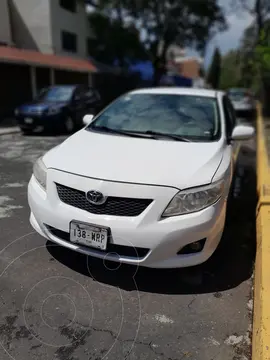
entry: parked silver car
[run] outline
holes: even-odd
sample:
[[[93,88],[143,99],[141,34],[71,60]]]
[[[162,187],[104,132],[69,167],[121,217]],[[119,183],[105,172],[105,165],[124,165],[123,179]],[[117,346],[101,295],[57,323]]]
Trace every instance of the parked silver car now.
[[[256,100],[254,95],[250,90],[242,88],[233,88],[228,91],[228,97],[229,97],[236,112],[238,116],[254,116],[256,112]]]

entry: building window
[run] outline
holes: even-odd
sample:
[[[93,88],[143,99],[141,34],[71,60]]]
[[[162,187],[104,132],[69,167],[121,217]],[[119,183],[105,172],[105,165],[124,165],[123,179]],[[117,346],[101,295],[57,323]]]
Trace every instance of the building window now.
[[[62,49],[65,51],[75,53],[77,52],[77,36],[76,34],[65,31],[62,31],[61,36],[62,34]]]
[[[76,12],[76,0],[59,0],[60,6],[61,7],[66,10],[74,13]]]

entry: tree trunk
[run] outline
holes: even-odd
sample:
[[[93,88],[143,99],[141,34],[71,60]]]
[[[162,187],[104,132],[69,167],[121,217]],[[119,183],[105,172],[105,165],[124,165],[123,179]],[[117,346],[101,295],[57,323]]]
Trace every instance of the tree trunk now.
[[[165,66],[162,62],[160,58],[157,58],[153,65],[154,67],[154,71],[153,84],[154,86],[158,86],[162,77],[166,72]]]
[[[154,75],[153,84],[154,86],[158,86],[163,75],[165,75],[167,70],[166,67],[166,55],[168,48],[169,44],[165,43],[163,46],[162,52],[160,56],[156,55],[155,60],[153,64],[154,68]]]
[[[261,33],[261,29],[262,31],[264,23],[263,25],[262,7],[262,1],[260,0],[256,0],[255,7],[256,20],[257,28],[257,32],[258,40],[259,40]]]

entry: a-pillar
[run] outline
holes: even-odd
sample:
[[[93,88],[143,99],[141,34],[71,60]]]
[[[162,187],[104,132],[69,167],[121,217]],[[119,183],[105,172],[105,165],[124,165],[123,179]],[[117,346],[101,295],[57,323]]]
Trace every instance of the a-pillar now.
[[[88,86],[91,87],[93,86],[93,78],[92,73],[89,72],[88,75]]]
[[[36,69],[33,65],[32,67],[31,65],[30,70],[31,84],[32,96],[34,99],[37,95],[37,84],[36,73]]]
[[[55,70],[52,68],[50,68],[50,84],[51,86],[55,85]]]

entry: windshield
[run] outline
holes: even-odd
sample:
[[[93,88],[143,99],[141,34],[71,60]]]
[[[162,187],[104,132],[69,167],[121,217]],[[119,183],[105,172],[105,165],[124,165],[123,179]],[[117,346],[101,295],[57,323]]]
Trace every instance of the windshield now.
[[[56,102],[63,102],[68,101],[71,99],[75,89],[75,87],[71,86],[61,86],[57,87],[53,87],[48,89],[44,89],[39,95],[36,99],[36,101]]]
[[[173,135],[196,141],[210,141],[218,138],[220,125],[218,107],[216,99],[208,97],[188,95],[166,94],[158,94],[143,93],[139,94],[128,94],[120,98],[114,102],[102,112],[88,128],[88,130],[105,131],[109,129],[113,130],[129,132],[140,134],[146,134],[152,132],[167,135]]]
[[[230,99],[235,100],[233,101],[241,100],[247,96],[248,96],[248,91],[243,89],[232,89],[230,90],[229,90],[228,94]]]

